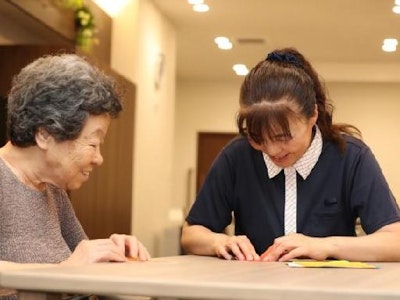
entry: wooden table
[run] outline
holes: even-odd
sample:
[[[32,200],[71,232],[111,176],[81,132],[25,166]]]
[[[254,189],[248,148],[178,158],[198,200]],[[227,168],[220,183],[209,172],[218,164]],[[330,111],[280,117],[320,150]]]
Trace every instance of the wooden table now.
[[[329,299],[400,299],[400,263],[377,263],[380,269],[345,269],[323,268],[290,268],[284,263],[227,261],[218,258],[186,255],[170,257],[156,258],[147,262],[103,263],[72,267],[60,266],[14,270],[0,270],[0,286],[17,289],[30,299],[34,296],[38,299],[46,292],[51,293],[93,293],[97,295],[127,295],[205,299],[316,299],[320,300]]]

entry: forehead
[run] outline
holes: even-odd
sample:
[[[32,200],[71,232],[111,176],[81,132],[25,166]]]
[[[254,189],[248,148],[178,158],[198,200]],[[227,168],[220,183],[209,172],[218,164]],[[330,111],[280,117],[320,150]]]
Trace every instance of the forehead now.
[[[104,114],[100,115],[89,115],[82,130],[80,137],[83,138],[91,138],[95,137],[104,138],[107,132],[111,119],[111,117],[107,114]]]
[[[254,105],[243,111],[248,135],[257,142],[261,142],[267,138],[273,139],[284,136],[288,137],[292,136],[292,131],[296,128],[298,123],[305,118],[301,113],[297,104],[293,101],[286,99],[279,99],[281,100],[271,102],[263,101]]]

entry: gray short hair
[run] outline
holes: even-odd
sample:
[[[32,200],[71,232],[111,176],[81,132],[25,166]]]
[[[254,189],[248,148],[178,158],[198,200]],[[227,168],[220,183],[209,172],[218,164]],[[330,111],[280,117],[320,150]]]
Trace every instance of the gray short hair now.
[[[12,144],[22,147],[26,147],[36,145],[35,134],[39,128],[43,128],[58,141],[73,140],[78,137],[89,115],[95,115],[108,114],[113,118],[117,117],[122,108],[121,100],[117,92],[114,80],[86,61],[83,57],[73,54],[62,54],[58,55],[48,56],[39,58],[25,67],[13,78],[12,87],[8,96],[8,106],[7,129],[8,136]]]

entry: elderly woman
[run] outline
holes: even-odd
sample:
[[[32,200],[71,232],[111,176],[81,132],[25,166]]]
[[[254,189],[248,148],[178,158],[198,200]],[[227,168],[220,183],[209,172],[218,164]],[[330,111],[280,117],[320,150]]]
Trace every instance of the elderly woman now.
[[[111,119],[117,117],[122,107],[112,79],[80,57],[71,53],[40,58],[25,67],[14,79],[8,99],[8,133],[9,141],[0,151],[0,261],[19,263],[60,263],[69,265],[111,261],[120,262],[126,261],[128,257],[134,257],[140,260],[148,260],[150,256],[146,249],[133,235],[113,234],[108,239],[89,240],[76,217],[66,191],[79,188],[89,177],[92,170],[104,162],[99,149],[105,138]]]

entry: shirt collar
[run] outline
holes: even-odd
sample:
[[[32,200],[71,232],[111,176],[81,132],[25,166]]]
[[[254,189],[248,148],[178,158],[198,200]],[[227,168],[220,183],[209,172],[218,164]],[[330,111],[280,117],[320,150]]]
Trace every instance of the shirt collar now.
[[[318,126],[315,126],[316,130],[315,135],[312,142],[310,146],[307,150],[299,160],[295,162],[293,166],[296,170],[302,177],[305,180],[309,175],[314,166],[315,166],[322,151],[322,136]],[[279,174],[282,170],[282,168],[274,164],[267,154],[263,153],[264,160],[267,167],[268,173],[268,177],[272,178]]]

